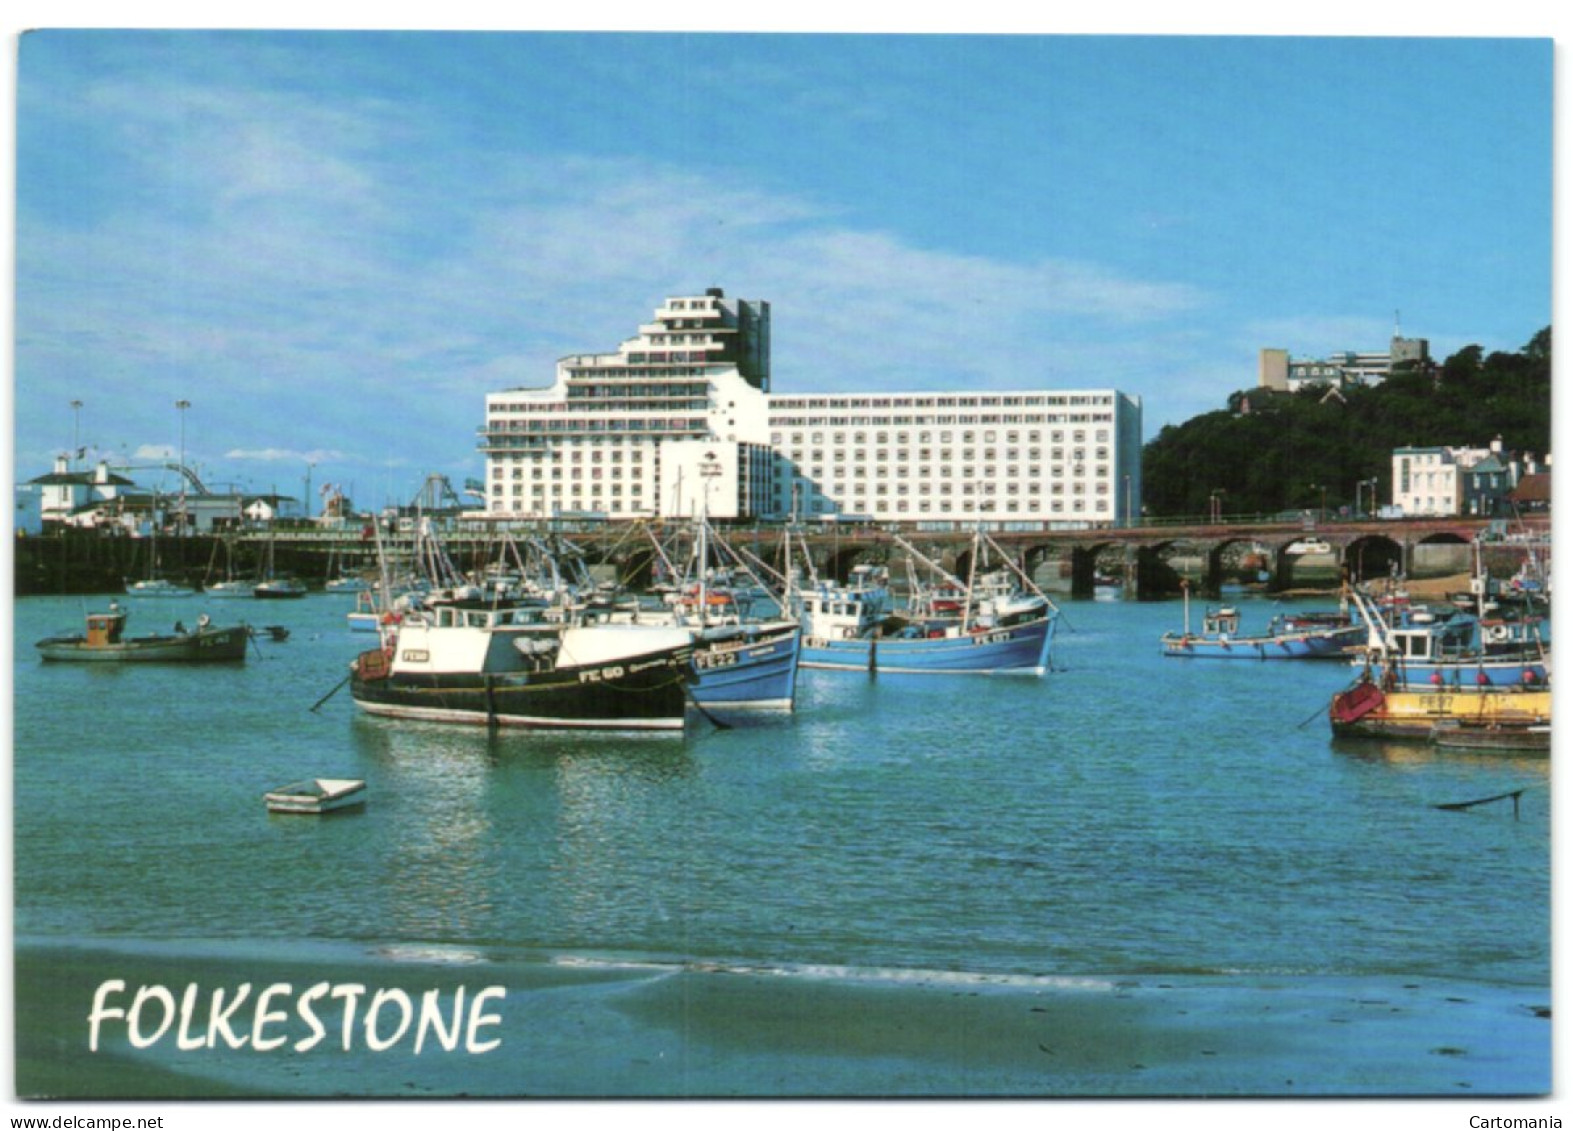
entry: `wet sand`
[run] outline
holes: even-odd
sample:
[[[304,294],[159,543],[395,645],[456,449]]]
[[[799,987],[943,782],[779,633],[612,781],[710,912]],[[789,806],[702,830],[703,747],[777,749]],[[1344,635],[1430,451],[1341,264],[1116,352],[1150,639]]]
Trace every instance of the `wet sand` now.
[[[231,949],[150,946],[129,950],[18,945],[16,1091],[25,1098],[882,1097],[1092,1097],[1539,1096],[1551,1091],[1550,989],[1453,984],[1422,977],[1015,977],[821,968],[774,969],[538,958],[480,961],[477,955],[342,949],[260,956]],[[488,985],[503,991],[483,1004],[477,1042],[497,1041],[489,1051],[444,1050],[434,1038],[417,1054],[411,1024],[396,1042],[400,1013],[385,1007],[368,1034],[364,1007],[379,989],[418,1004],[428,991],[450,1006],[463,987],[469,1007]],[[176,1002],[193,983],[200,1006],[185,1033],[198,1048],[177,1048],[178,1022],[145,1048],[132,1048],[125,1020],[102,1021],[99,1051],[89,1052],[89,1017],[97,990],[112,978],[127,984],[102,1004],[129,1009],[138,986],[163,985]],[[329,995],[315,1003],[325,1033],[317,1038],[295,1010],[300,996],[316,983],[365,986],[360,1013],[347,1030]],[[226,1019],[240,1049],[208,1035],[213,990],[230,1003],[248,982],[251,996]],[[256,995],[279,984],[270,1019],[254,1030]],[[162,1010],[151,1004],[140,1017],[143,1039],[158,1032]],[[280,1046],[259,1052],[256,1036]]]

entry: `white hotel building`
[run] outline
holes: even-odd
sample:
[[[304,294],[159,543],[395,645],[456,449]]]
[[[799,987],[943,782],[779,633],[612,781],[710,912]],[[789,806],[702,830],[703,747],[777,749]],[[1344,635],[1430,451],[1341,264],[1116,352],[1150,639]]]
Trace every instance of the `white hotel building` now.
[[[714,288],[702,296],[672,298],[615,353],[572,356],[559,361],[553,386],[488,394],[480,446],[486,457],[487,518],[529,519],[591,514],[613,518],[687,516],[706,510],[715,518],[842,518],[906,523],[985,522],[992,524],[1125,525],[1140,508],[1141,407],[1139,399],[1110,390],[802,395],[770,395],[769,303],[730,299]]]

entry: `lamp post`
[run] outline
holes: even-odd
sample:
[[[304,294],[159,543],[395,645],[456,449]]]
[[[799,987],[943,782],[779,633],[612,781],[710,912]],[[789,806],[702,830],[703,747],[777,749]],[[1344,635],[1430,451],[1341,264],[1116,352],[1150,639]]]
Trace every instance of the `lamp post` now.
[[[1312,484],[1308,486],[1314,492],[1320,492],[1320,502],[1317,514],[1317,520],[1319,524],[1325,522],[1326,500],[1326,493],[1327,489],[1325,485]]]
[[[181,399],[175,402],[179,417],[180,453],[179,459],[180,489],[180,533],[183,538],[186,532],[187,518],[185,461],[185,412],[191,407],[189,400]]]
[[[1209,517],[1211,522],[1215,524],[1222,524],[1221,498],[1227,491],[1222,488],[1215,488],[1210,493],[1210,504]]]
[[[73,466],[81,451],[79,434],[80,430],[80,412],[84,403],[79,399],[73,399],[70,403],[73,413],[73,429],[72,458]]]

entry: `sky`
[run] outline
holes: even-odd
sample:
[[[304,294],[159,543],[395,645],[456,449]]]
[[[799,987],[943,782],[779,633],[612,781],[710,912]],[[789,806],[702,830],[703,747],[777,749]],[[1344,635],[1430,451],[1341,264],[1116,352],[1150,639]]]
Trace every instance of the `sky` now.
[[[446,474],[456,488],[483,470],[477,443],[488,391],[551,384],[558,357],[615,350],[667,298],[712,288],[772,304],[774,392],[1114,388],[1142,398],[1146,439],[1255,385],[1261,348],[1307,357],[1385,348],[1396,327],[1443,358],[1467,345],[1517,351],[1552,320],[1552,41],[1529,34],[1188,36],[956,33],[663,30],[494,32],[79,30],[32,21],[17,58],[13,473],[19,483],[48,471],[56,454],[82,447],[151,486],[174,478],[151,468],[183,453],[210,488],[320,495],[331,482],[365,507],[412,500],[428,473]]]

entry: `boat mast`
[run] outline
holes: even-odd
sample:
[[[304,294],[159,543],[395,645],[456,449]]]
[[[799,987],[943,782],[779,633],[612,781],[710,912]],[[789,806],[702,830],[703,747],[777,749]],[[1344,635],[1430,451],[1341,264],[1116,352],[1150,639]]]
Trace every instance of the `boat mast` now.
[[[978,557],[982,551],[981,532],[981,525],[974,532],[972,553],[969,558],[969,571],[965,591],[961,632],[965,633],[969,630],[973,608],[973,593],[977,572]]]

